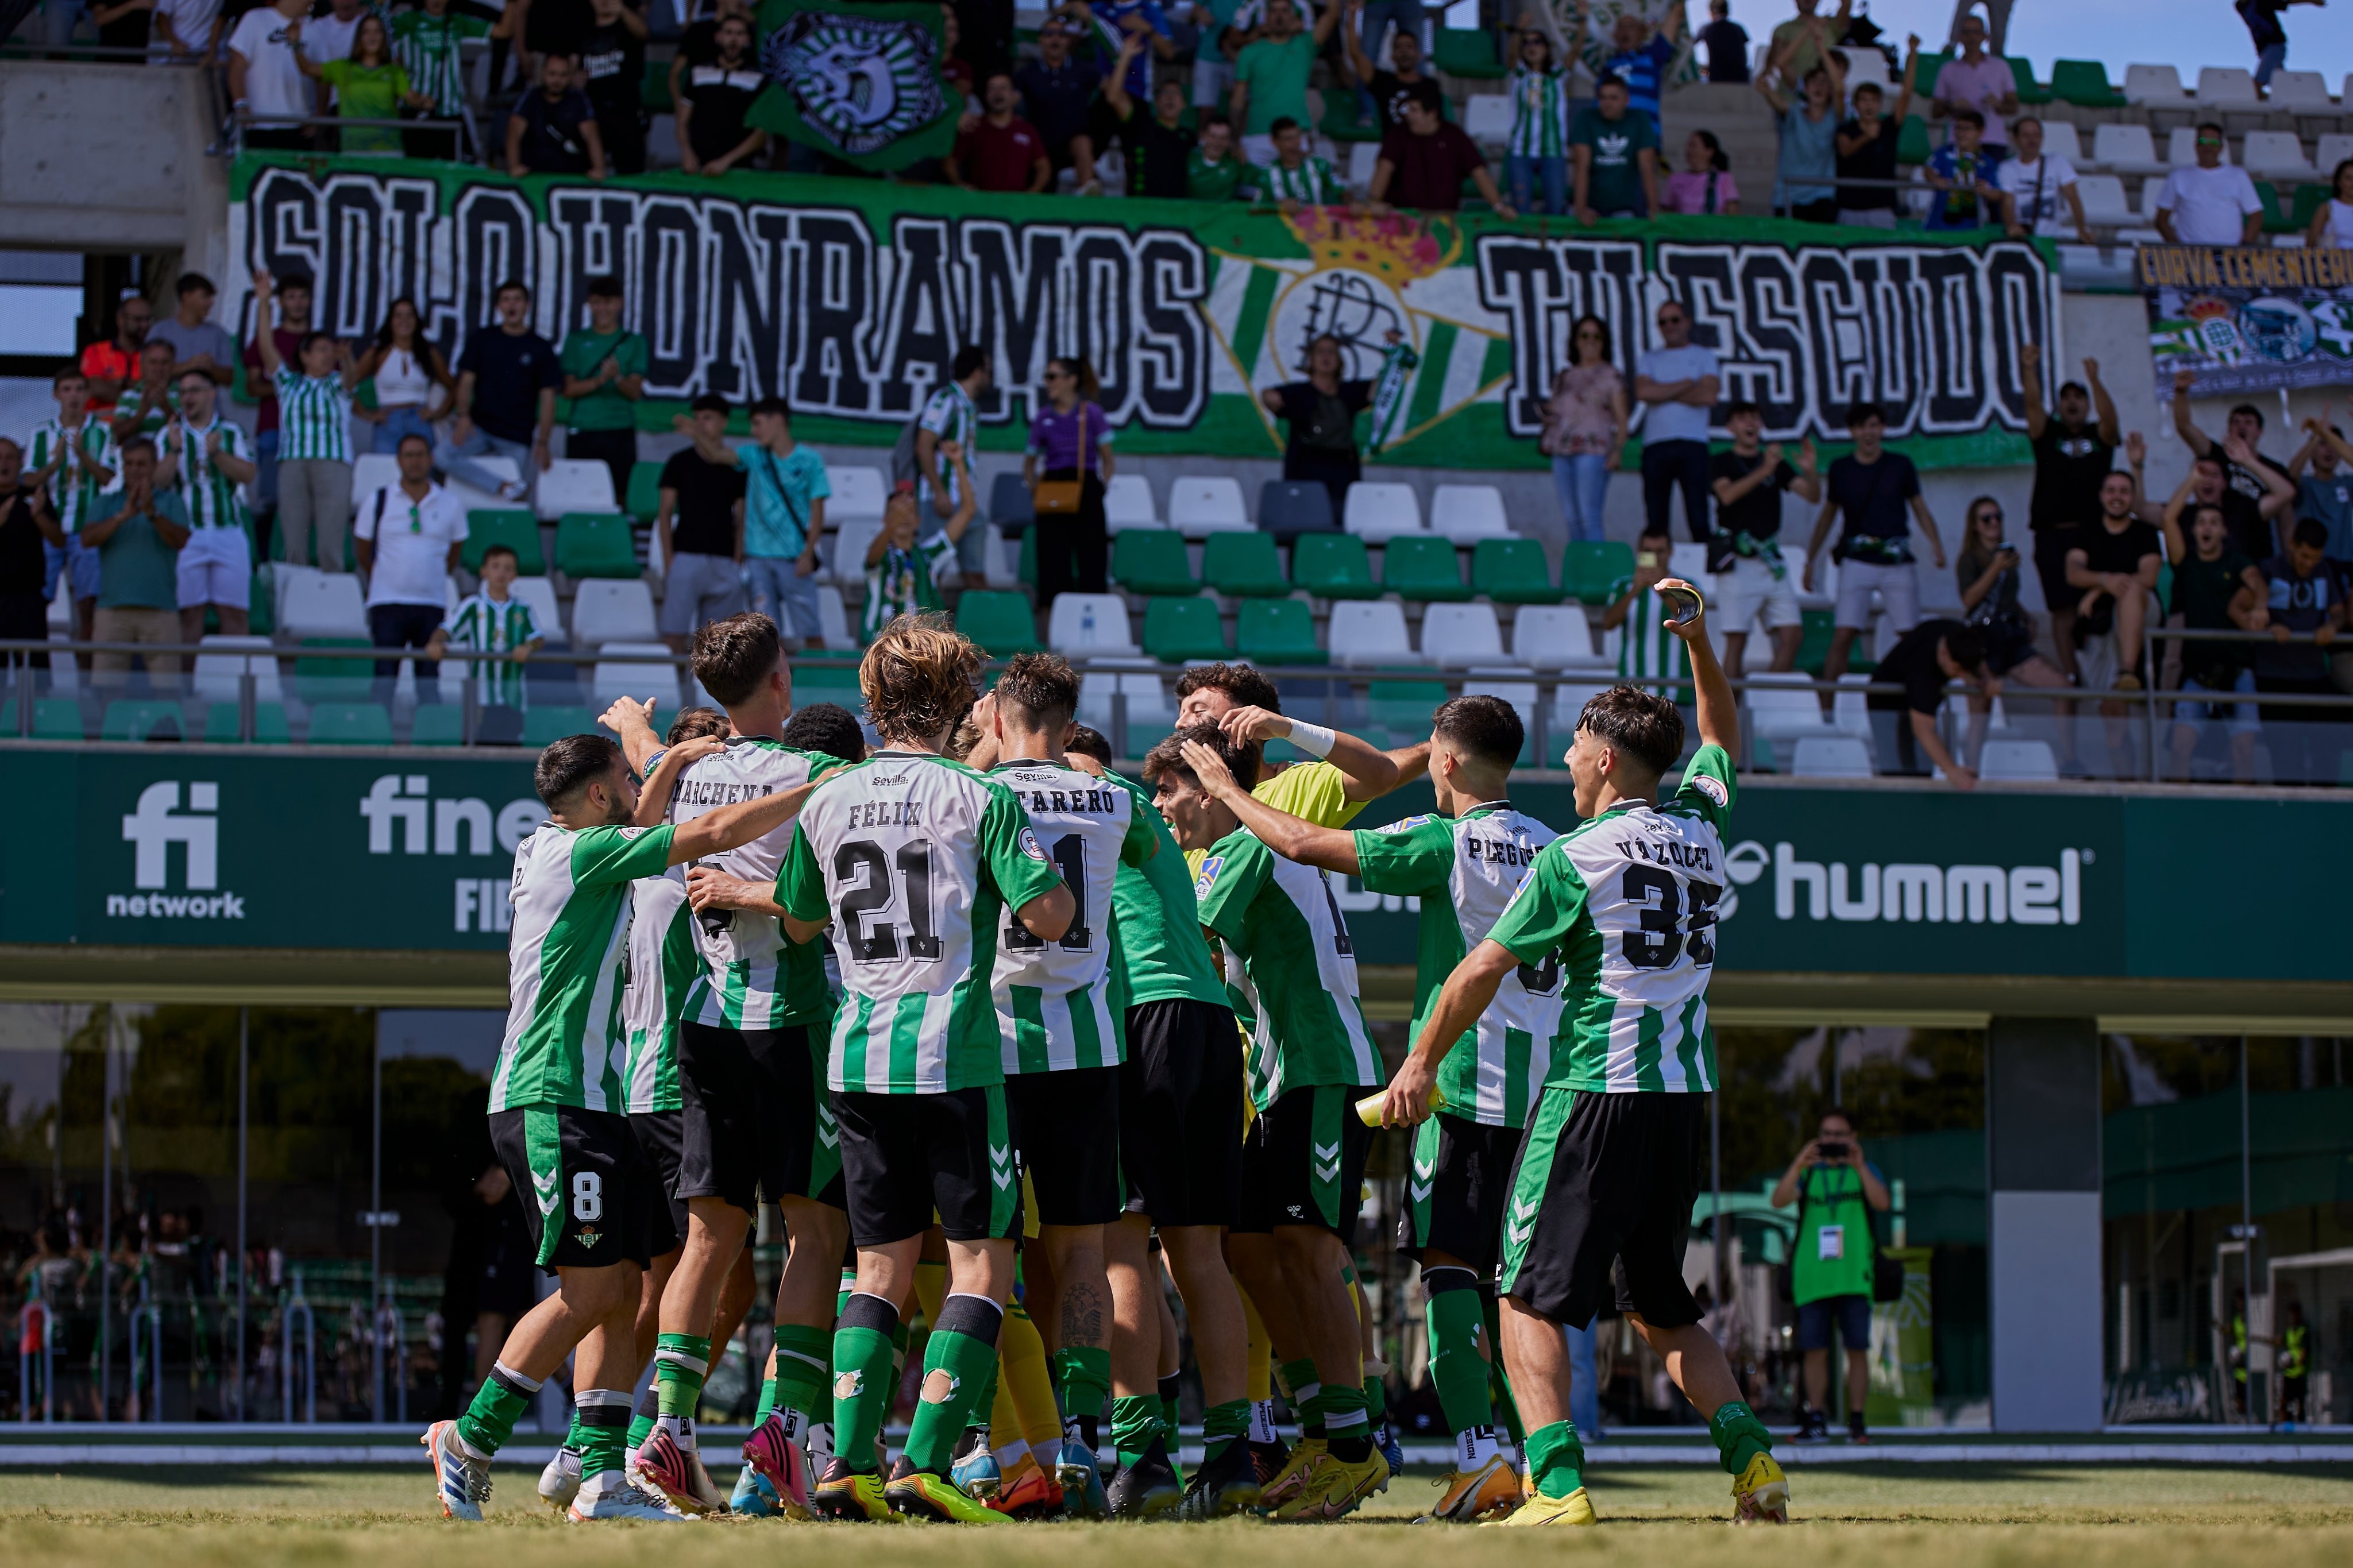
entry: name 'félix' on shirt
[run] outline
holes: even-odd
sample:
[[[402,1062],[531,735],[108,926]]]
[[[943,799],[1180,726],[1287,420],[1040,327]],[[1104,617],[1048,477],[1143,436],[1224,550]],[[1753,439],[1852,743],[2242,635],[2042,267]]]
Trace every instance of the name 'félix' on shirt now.
[[[1674,866],[1684,869],[1706,871],[1713,869],[1711,851],[1705,847],[1668,840],[1657,842],[1637,839],[1619,841],[1617,847],[1620,854],[1630,859],[1640,859],[1658,864]]]
[[[854,827],[921,826],[923,802],[912,800],[854,802],[849,805],[848,826]]]

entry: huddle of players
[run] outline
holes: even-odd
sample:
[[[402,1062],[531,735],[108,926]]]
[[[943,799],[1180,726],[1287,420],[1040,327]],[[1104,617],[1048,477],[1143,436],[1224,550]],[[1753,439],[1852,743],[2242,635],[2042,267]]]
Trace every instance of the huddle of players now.
[[[795,714],[774,625],[751,615],[704,628],[693,661],[731,731],[684,717],[664,742],[632,702],[607,714],[623,744],[574,736],[542,753],[537,784],[552,818],[517,851],[512,1017],[492,1094],[492,1131],[559,1288],[519,1325],[467,1415],[426,1433],[445,1514],[479,1519],[491,1457],[543,1381],[576,1345],[575,1426],[540,1489],[575,1518],[677,1518],[729,1509],[697,1458],[692,1415],[709,1359],[749,1304],[744,1241],[759,1195],[781,1204],[788,1238],[772,1362],[732,1505],[738,1512],[997,1522],[1027,1512],[1339,1519],[1391,1479],[1347,1266],[1371,1129],[1353,1103],[1382,1079],[1331,873],[1423,900],[1414,1051],[1379,1101],[1382,1121],[1419,1124],[1400,1244],[1424,1265],[1434,1379],[1459,1451],[1432,1516],[1515,1523],[1590,1523],[1558,1324],[1590,1321],[1609,1282],[1715,1433],[1742,1518],[1783,1518],[1788,1489],[1680,1275],[1714,1070],[1704,1014],[1736,734],[1731,691],[1690,624],[1703,744],[1669,802],[1655,797],[1683,742],[1672,705],[1628,687],[1588,704],[1568,758],[1583,826],[1558,837],[1504,798],[1524,731],[1508,703],[1465,696],[1438,709],[1430,742],[1397,752],[1282,716],[1272,686],[1246,667],[1192,670],[1179,685],[1181,729],[1145,759],[1153,796],[1104,768],[1108,746],[1073,724],[1079,679],[1059,658],[1024,656],[980,699],[982,652],[934,617],[902,617],[873,640],[860,681],[882,747],[868,755],[840,710]],[[1189,1316],[1206,1401],[1203,1463],[1178,1473],[1157,1243]],[[887,1475],[881,1438],[916,1299],[930,1325],[912,1429]],[[1428,767],[1440,816],[1345,832],[1361,805]],[[1302,1440],[1275,1443],[1269,1388],[1251,1386],[1251,1339],[1272,1342]],[[1320,759],[1261,777],[1261,745],[1278,737]],[[633,1423],[628,1391],[649,1355],[657,1378]],[[1111,1455],[1098,1466],[1095,1417],[1109,1398]],[[1043,1329],[1058,1387],[1039,1389]]]

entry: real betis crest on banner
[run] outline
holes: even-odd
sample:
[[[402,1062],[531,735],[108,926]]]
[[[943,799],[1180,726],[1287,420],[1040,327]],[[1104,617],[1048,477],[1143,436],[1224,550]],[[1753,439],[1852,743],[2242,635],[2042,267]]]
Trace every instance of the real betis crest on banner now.
[[[765,87],[747,116],[749,122],[861,167],[885,171],[949,152],[962,102],[941,73],[946,53],[938,5],[919,4],[828,5],[807,0],[767,0],[756,13]]]

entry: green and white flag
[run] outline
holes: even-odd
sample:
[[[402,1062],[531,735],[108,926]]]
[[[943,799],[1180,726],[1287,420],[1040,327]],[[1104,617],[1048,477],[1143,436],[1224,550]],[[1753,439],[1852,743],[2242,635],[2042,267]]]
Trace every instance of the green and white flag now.
[[[1370,411],[1371,426],[1368,451],[1377,455],[1396,434],[1411,374],[1419,364],[1419,357],[1411,347],[1401,342],[1388,345],[1373,392]]]
[[[950,152],[964,101],[941,71],[947,55],[938,5],[902,3],[832,6],[807,0],[768,0],[757,9],[761,68],[768,82],[746,115],[748,123],[811,146],[860,168],[883,172]]]

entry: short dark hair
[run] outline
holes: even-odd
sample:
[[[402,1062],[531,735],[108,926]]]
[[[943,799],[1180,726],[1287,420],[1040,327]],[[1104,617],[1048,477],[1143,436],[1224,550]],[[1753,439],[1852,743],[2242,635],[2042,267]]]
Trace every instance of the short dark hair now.
[[[1100,731],[1084,724],[1072,724],[1066,745],[1066,752],[1089,756],[1107,765],[1113,760],[1110,741]]]
[[[1198,130],[1205,131],[1212,126],[1222,125],[1230,129],[1232,121],[1225,111],[1212,109],[1200,113],[1198,118]]]
[[[699,704],[681,709],[665,735],[665,745],[674,746],[687,740],[701,737],[725,737],[729,731],[730,722],[720,710]]]
[[[751,698],[784,659],[778,629],[774,620],[763,613],[745,612],[705,624],[694,636],[691,662],[694,677],[715,701],[731,709]]]
[[[585,296],[590,299],[619,299],[624,297],[624,290],[620,280],[617,276],[606,274],[590,278],[586,284]]]
[[[1624,77],[1615,72],[1604,72],[1596,82],[1596,94],[1607,88],[1615,87],[1622,90],[1630,91],[1630,85]]]
[[[492,292],[493,303],[505,293],[512,290],[522,293],[527,300],[533,297],[531,287],[519,279],[511,277],[499,282]]]
[[[535,795],[552,810],[559,809],[581,795],[591,784],[608,776],[622,754],[618,746],[608,737],[595,733],[578,733],[557,738],[541,752],[534,768]]]
[[[69,380],[79,380],[87,383],[87,377],[77,364],[69,363],[53,374],[52,389]]]
[[[2199,122],[2194,129],[2194,133],[2201,133],[2211,131],[2218,137],[2225,136],[2225,128],[2219,122],[2209,121]]]
[[[143,451],[151,457],[158,456],[155,441],[144,435],[134,435],[121,441],[117,447],[117,456],[127,456],[135,451]]]
[[[1008,80],[1008,85],[1015,85],[1010,72],[1003,68],[987,73],[980,83],[983,92],[997,79],[1002,79]]]
[[[725,398],[712,394],[706,394],[696,396],[689,404],[690,413],[715,412],[724,416],[732,415],[732,406]]]
[[[486,565],[492,558],[502,555],[514,562],[519,569],[520,560],[517,552],[511,546],[501,543],[494,543],[488,546],[482,552],[481,563]]]
[[[834,702],[817,702],[796,710],[786,725],[782,737],[788,746],[854,762],[865,756],[865,734],[855,715],[848,709]]]
[[[1218,662],[1191,668],[1178,678],[1174,690],[1179,703],[1195,691],[1207,688],[1223,690],[1237,706],[1256,706],[1276,713],[1282,712],[1280,694],[1271,679],[1250,665]]]
[[[1856,86],[1852,90],[1852,96],[1858,100],[1866,94],[1878,98],[1883,98],[1883,91],[1876,82],[1864,82]]]
[[[2302,517],[2296,521],[2290,536],[2292,543],[2309,547],[2325,549],[2328,539],[2328,528],[2323,521],[2310,517]],[[127,451],[130,444],[126,443],[123,449]]]
[[[1753,401],[1744,399],[1732,401],[1726,407],[1725,417],[1727,423],[1731,419],[1741,416],[1753,414],[1761,416],[1762,412],[1761,407]]]
[[[1525,739],[1525,725],[1512,704],[1494,695],[1468,694],[1449,700],[1438,707],[1432,717],[1432,734],[1461,746],[1482,762],[1508,770],[1517,763]]]
[[[1874,400],[1860,399],[1851,404],[1847,411],[1845,423],[1850,429],[1875,419],[1884,424],[1885,413],[1882,405]]]
[[[959,381],[991,364],[991,357],[988,350],[980,344],[966,344],[957,350],[951,365],[951,378]]]
[[[1833,1118],[1845,1121],[1852,1130],[1856,1126],[1855,1119],[1843,1105],[1834,1103],[1825,1108],[1818,1114],[1817,1124]]]
[[[1680,711],[1667,696],[1621,683],[1589,698],[1579,715],[1577,729],[1587,731],[1657,775],[1671,768],[1682,753],[1685,730]]]
[[[2088,388],[2082,383],[2072,379],[2061,384],[2057,390],[2057,395],[2063,397],[2072,393],[2080,396],[2089,396]]]
[[[1985,117],[1980,111],[1973,108],[1963,107],[1953,110],[1951,117],[1956,124],[1970,124],[1982,131],[1985,127]]]
[[[994,689],[997,702],[1018,710],[1034,724],[1046,727],[1067,721],[1075,714],[1081,683],[1077,672],[1062,657],[1048,652],[1029,652],[1017,655],[1007,665]]]
[[[1943,640],[1946,652],[1965,670],[1977,671],[1982,667],[1986,652],[1983,636],[1977,627],[1965,625],[1945,636]]]
[[[408,444],[414,442],[424,446],[429,454],[433,448],[433,442],[428,437],[413,430],[400,437],[396,443],[396,451],[405,448]]]
[[[298,356],[306,355],[310,347],[322,340],[334,342],[334,334],[322,330],[312,330],[302,334],[298,345]]]
[[[2242,403],[2230,409],[2230,417],[2235,418],[2243,416],[2253,420],[2260,429],[2264,424],[2264,416],[2262,411],[2251,404]]]
[[[768,415],[786,420],[788,425],[792,417],[790,405],[786,398],[776,395],[767,395],[755,400],[750,406],[748,414],[753,416]]]
[[[1163,773],[1173,772],[1198,786],[1198,777],[1182,756],[1182,746],[1188,741],[1198,742],[1217,752],[1237,782],[1245,791],[1255,786],[1261,766],[1261,749],[1257,742],[1236,744],[1215,723],[1201,723],[1180,729],[1154,746],[1144,759],[1144,771],[1146,782],[1155,784]]]
[[[860,667],[860,683],[874,725],[887,740],[918,740],[927,742],[952,731],[969,712],[978,694],[976,679],[987,659],[981,649],[956,631],[944,614],[902,615],[884,627],[869,647]]]
[[[1286,131],[1295,131],[1300,129],[1298,121],[1293,117],[1282,116],[1275,119],[1269,126],[1269,136],[1280,135]]]
[[[307,293],[315,291],[315,283],[312,275],[304,271],[295,270],[278,276],[275,280],[275,291],[281,295],[290,290],[298,289]]]
[[[199,272],[188,271],[180,274],[175,283],[175,295],[181,297],[198,291],[217,294],[218,290],[208,278]]]

